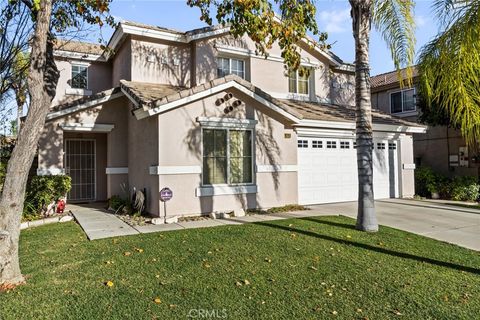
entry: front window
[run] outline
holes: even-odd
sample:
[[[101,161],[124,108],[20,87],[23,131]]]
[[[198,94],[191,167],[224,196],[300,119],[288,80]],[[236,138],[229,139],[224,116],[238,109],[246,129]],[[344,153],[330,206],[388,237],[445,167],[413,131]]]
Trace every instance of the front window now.
[[[227,75],[234,74],[242,78],[245,78],[245,73],[244,69],[245,65],[243,60],[236,59],[230,58],[223,58],[219,57],[218,59],[217,57],[217,76],[219,77],[223,77]]]
[[[203,185],[228,184],[242,184],[253,183],[253,172],[252,131],[248,130],[220,129],[203,129]]]
[[[391,93],[390,97],[391,107],[391,113],[398,113],[410,111],[416,111],[415,90],[413,89],[407,89],[409,90],[398,91],[400,92]]]
[[[309,84],[310,70],[304,67],[300,68],[296,71],[291,71],[289,74],[289,91],[290,93],[299,94],[303,94],[308,95],[309,93]]]
[[[81,65],[72,65],[71,86],[72,88],[77,89],[87,89],[88,85],[88,81],[87,66]]]

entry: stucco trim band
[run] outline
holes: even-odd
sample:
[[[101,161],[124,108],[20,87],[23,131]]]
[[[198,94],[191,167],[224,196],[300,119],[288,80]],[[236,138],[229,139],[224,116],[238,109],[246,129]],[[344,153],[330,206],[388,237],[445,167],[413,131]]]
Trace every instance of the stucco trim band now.
[[[199,122],[202,127],[228,128],[236,128],[253,129],[258,122],[257,120],[241,119],[232,118],[204,117],[197,117],[195,121]]]
[[[41,176],[56,175],[61,175],[65,174],[65,170],[62,168],[37,168],[37,175]]]
[[[128,174],[128,167],[107,167],[106,169],[106,173],[107,175],[122,174]]]
[[[167,175],[188,174],[200,174],[201,172],[201,167],[199,166],[150,166],[149,171],[150,175]]]
[[[257,185],[247,185],[245,186],[219,186],[197,187],[195,191],[196,196],[199,197],[226,195],[249,194],[258,192],[258,188]]]
[[[296,165],[257,165],[256,168],[256,172],[259,173],[263,173],[282,172],[297,172],[298,170],[298,166]]]
[[[111,124],[92,124],[73,123],[71,124],[60,124],[60,127],[65,131],[73,131],[88,132],[92,132],[107,133],[112,131],[115,125]]]

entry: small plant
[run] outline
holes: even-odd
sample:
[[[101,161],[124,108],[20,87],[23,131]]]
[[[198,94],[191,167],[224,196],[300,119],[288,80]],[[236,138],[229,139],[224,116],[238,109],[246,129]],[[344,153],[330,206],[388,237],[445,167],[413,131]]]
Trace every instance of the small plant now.
[[[71,177],[64,175],[57,175],[53,176],[37,176],[33,177],[29,185],[27,185],[26,195],[25,197],[23,214],[24,218],[35,217],[45,214],[47,209],[47,206],[52,203],[67,195],[71,188]]]

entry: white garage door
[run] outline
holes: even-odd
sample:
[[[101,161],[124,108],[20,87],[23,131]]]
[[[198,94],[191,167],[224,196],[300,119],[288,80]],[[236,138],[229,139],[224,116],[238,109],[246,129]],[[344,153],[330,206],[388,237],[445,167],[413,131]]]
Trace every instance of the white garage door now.
[[[353,139],[347,139],[300,137],[298,141],[298,172],[299,204],[311,204],[350,201],[355,201],[358,197],[358,184],[356,154]],[[396,142],[386,140],[374,139],[374,193],[376,199],[398,197],[398,186],[397,153]]]

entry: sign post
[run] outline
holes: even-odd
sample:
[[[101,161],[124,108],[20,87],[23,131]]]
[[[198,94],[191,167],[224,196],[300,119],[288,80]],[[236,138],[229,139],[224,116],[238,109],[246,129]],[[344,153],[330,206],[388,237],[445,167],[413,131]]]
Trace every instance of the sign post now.
[[[164,204],[164,223],[166,223],[166,218],[167,214],[166,207],[166,202],[172,199],[173,195],[173,191],[170,188],[166,187],[160,190],[160,199]]]

